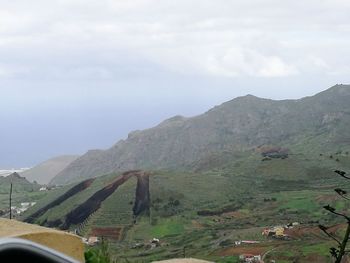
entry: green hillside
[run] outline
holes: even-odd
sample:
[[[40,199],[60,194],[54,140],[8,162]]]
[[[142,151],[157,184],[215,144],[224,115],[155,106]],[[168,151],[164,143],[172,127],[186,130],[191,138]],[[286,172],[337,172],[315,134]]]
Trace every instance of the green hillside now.
[[[46,192],[40,192],[39,190],[41,186],[38,184],[29,182],[26,178],[22,177],[17,173],[13,173],[5,177],[0,176],[0,216],[9,217],[9,200],[11,184],[12,182],[12,206],[19,207],[21,206],[21,203],[31,202],[35,202],[42,199],[46,194]]]
[[[135,169],[158,170],[185,170],[192,169],[194,165],[205,160],[211,160],[224,154],[228,158],[259,147],[263,145],[271,145],[288,148],[293,147],[299,152],[306,154],[314,152],[333,151],[348,147],[350,140],[348,129],[350,122],[350,85],[338,85],[314,96],[296,100],[287,100],[277,101],[258,98],[250,95],[234,99],[214,108],[199,116],[188,118],[177,116],[163,122],[154,128],[130,133],[126,140],[121,140],[108,150],[98,150],[90,151],[70,164],[51,181],[52,184],[65,184],[110,173]],[[219,158],[221,163],[227,162]]]
[[[79,229],[79,234],[87,237],[108,231],[112,254],[119,259],[126,257],[129,261],[149,262],[154,259],[182,257],[184,246],[186,255],[213,260],[233,260],[240,252],[226,252],[234,248],[233,241],[249,239],[261,241],[265,249],[253,247],[263,251],[277,247],[269,256],[275,258],[293,258],[297,256],[307,258],[306,254],[313,256],[321,250],[322,260],[326,260],[331,242],[316,229],[318,224],[334,225],[340,222],[322,209],[322,205],[331,204],[342,210],[348,210],[350,205],[337,199],[333,190],[338,185],[344,185],[344,180],[334,174],[333,169],[348,169],[350,155],[346,152],[317,152],[306,154],[290,150],[287,158],[266,158],[257,150],[252,150],[230,159],[225,154],[227,161],[223,164],[218,164],[211,170],[203,170],[197,165],[197,172],[151,171],[149,188],[151,199],[150,212],[137,217],[135,223],[132,211],[135,200],[136,179],[132,178],[122,185],[102,203],[100,208],[95,212],[81,225],[71,225],[70,230]],[[42,225],[59,220],[63,221],[65,216],[102,188],[119,178],[122,174],[112,174],[96,178],[91,186],[68,199],[58,206],[50,209],[34,221]],[[288,241],[269,240],[261,235],[262,229],[269,226],[285,224],[298,221],[304,234]],[[46,205],[73,186],[69,185],[51,194],[24,214],[28,217],[36,210]],[[153,249],[149,249],[149,240],[153,238],[160,238],[162,245]],[[286,249],[292,250],[289,254],[284,253]],[[296,144],[292,149],[300,149]]]
[[[188,256],[213,260],[217,262],[236,262],[241,254],[258,254],[269,260],[284,262],[330,262],[328,250],[334,244],[318,228],[319,224],[330,226],[333,234],[341,236],[344,230],[343,222],[322,208],[328,204],[343,212],[350,212],[350,203],[338,198],[333,189],[340,186],[345,190],[350,190],[350,185],[333,170],[350,171],[350,139],[348,129],[350,125],[350,86],[339,85],[317,95],[299,100],[275,101],[248,96],[233,100],[216,107],[202,115],[192,118],[174,117],[149,130],[133,132],[127,140],[118,143],[107,151],[91,151],[73,162],[54,179],[52,183],[64,183],[63,187],[51,192],[23,215],[22,220],[75,232],[85,237],[95,236],[104,237],[109,241],[112,255],[118,260],[129,262],[149,262],[153,260]],[[263,236],[262,231],[268,228],[291,224],[296,223],[293,228],[283,227],[287,234],[274,238]],[[254,240],[254,244],[235,244],[243,240]],[[151,243],[152,238],[160,239],[160,244]],[[129,169],[145,169],[125,172]]]

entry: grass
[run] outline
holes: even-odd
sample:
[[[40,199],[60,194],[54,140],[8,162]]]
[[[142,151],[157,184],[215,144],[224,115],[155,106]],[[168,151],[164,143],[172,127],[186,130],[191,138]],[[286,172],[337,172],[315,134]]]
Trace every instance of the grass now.
[[[217,262],[237,262],[237,256],[220,257],[217,253],[223,249],[220,245],[225,240],[243,240],[247,239],[271,242],[260,234],[264,227],[288,223],[296,221],[305,223],[317,220],[327,220],[328,225],[335,221],[324,212],[322,206],[329,202],[338,209],[349,210],[349,205],[329,199],[319,198],[334,195],[333,188],[345,182],[334,177],[332,171],[337,163],[333,160],[328,159],[317,152],[312,155],[295,154],[284,160],[276,159],[262,163],[260,154],[243,155],[242,159],[227,159],[224,166],[209,170],[194,172],[154,171],[150,178],[150,187],[151,199],[150,218],[146,216],[139,217],[136,224],[132,224],[132,208],[135,195],[136,180],[129,180],[103,202],[101,207],[91,218],[84,232],[88,236],[92,227],[125,227],[125,235],[122,241],[111,243],[112,254],[122,260],[126,258],[131,262],[146,262],[174,257],[182,257],[184,247],[188,256],[211,259]],[[278,244],[279,250],[270,255],[280,259],[276,262],[290,262],[294,257],[311,255],[315,253],[327,257],[330,244],[327,240],[317,238],[310,243],[310,236],[294,241],[278,241],[271,243],[271,247]],[[44,214],[40,220],[60,218],[116,177],[116,173],[96,179],[92,186]],[[37,202],[40,207],[68,189],[63,188],[47,194],[46,200]],[[153,237],[160,239],[165,246],[147,250],[146,246]],[[210,216],[197,215],[200,210],[219,212]],[[130,249],[137,243],[144,243],[145,247]],[[218,213],[229,207],[234,213]],[[340,164],[345,161],[345,157],[340,157]]]
[[[239,263],[240,261],[238,256],[226,256],[228,257],[223,257],[221,258],[217,261],[215,262],[222,263]]]
[[[181,234],[184,232],[184,226],[181,222],[181,220],[177,220],[176,218],[173,218],[169,219],[165,219],[163,220],[155,226],[152,226],[151,228],[151,232],[154,237],[160,238],[168,236],[173,236]]]
[[[20,203],[25,202],[36,202],[41,199],[45,197],[47,193],[39,191],[40,185],[29,182],[23,178],[12,178],[13,189],[12,190],[12,206],[20,206]],[[9,197],[11,180],[7,177],[0,177],[0,210],[7,210],[9,207]]]
[[[322,192],[318,190],[302,190],[300,191],[287,191],[273,194],[273,197],[277,200],[279,211],[285,211],[285,213],[298,213],[300,217],[300,215],[306,215],[309,219],[313,218],[315,219],[321,216],[323,211],[322,204],[316,199],[320,196],[329,194],[332,191],[328,190]]]
[[[328,242],[326,243],[322,243],[306,245],[301,248],[301,250],[304,256],[311,255],[309,254],[314,254],[321,255],[326,257],[329,256],[329,248],[334,245]]]
[[[319,210],[320,208],[313,198],[311,197],[313,196],[302,196],[302,195],[293,198],[287,201],[286,202],[285,204],[281,206],[281,208],[290,209],[290,210],[306,212],[314,212],[315,210]]]
[[[135,195],[136,179],[132,178],[124,184],[119,187],[115,192],[102,203],[101,207],[94,215],[89,223],[90,226],[110,227],[111,226],[123,226],[132,224],[133,218],[132,211],[133,203]]]

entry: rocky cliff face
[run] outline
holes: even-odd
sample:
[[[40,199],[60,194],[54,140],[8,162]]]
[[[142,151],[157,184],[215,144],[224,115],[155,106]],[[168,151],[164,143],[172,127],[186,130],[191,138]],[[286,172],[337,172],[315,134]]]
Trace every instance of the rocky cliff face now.
[[[341,141],[350,143],[350,137],[347,132],[350,124],[350,85],[336,85],[328,90],[311,97],[304,98],[299,100],[287,100],[277,101],[258,98],[251,95],[240,97],[217,106],[205,113],[196,117],[188,118],[177,116],[167,120],[155,127],[147,130],[131,132],[126,140],[121,140],[108,150],[96,150],[88,152],[69,165],[52,180],[51,184],[63,184],[97,176],[116,171],[124,171],[134,169],[176,169],[191,168],[193,164],[204,158],[222,152],[237,152],[255,148],[262,145],[276,144],[281,145],[292,144],[299,140],[303,140],[305,136],[317,139],[321,135],[329,144]]]

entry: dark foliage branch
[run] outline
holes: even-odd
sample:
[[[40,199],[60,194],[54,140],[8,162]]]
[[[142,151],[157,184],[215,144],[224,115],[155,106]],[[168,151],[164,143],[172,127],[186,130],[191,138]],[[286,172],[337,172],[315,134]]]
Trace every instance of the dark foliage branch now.
[[[350,198],[349,198],[346,196],[347,192],[347,191],[341,189],[341,188],[337,188],[333,190],[338,194],[338,195],[347,200],[350,200]]]
[[[334,172],[345,178],[350,180],[350,177],[348,176],[346,176],[346,172],[338,170],[335,170]]]
[[[331,234],[327,232],[328,228],[322,225],[317,226],[329,237],[338,243],[339,247],[341,244],[342,243]],[[335,248],[331,248],[331,252],[332,250],[333,249]]]
[[[322,207],[331,213],[337,216],[342,217],[347,220],[347,226],[346,231],[343,237],[342,241],[340,241],[333,235],[328,232],[328,228],[322,225],[319,225],[320,230],[324,232],[327,236],[334,240],[338,245],[338,249],[334,247],[330,248],[330,253],[335,259],[335,263],[341,263],[342,260],[345,254],[349,252],[346,248],[349,239],[350,233],[350,217],[342,213],[338,212],[337,212],[335,208],[329,205],[325,205],[327,206]],[[350,200],[346,195],[347,191],[343,190],[340,188],[333,189],[338,195],[347,200]],[[344,178],[350,180],[350,177],[346,175],[346,172],[338,170],[335,170],[334,172]]]
[[[329,205],[326,206],[323,207],[323,208],[332,213],[338,216],[344,217],[348,222],[350,222],[350,218],[346,215],[335,211],[337,210]]]

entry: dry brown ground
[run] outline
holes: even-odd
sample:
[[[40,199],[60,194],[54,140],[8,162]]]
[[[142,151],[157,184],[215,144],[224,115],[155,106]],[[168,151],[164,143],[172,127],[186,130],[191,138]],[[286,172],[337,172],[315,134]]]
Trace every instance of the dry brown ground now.
[[[291,229],[287,229],[285,230],[285,234],[286,234],[293,238],[301,238],[307,236],[315,236],[319,238],[322,238],[327,239],[327,238],[323,232],[316,226],[311,226],[309,227],[295,227]],[[329,233],[334,234],[340,229],[346,226],[344,225],[346,224],[340,224],[330,227],[328,230]]]
[[[110,238],[116,240],[120,240],[121,235],[123,230],[123,228],[117,227],[93,227],[91,231],[91,236],[105,237]]]
[[[200,229],[204,228],[204,226],[196,220],[192,220],[191,224],[192,222],[192,227],[196,229]]]
[[[230,256],[235,255],[248,254],[261,255],[263,254],[270,249],[270,247],[262,245],[252,244],[253,245],[240,246],[234,247],[230,247],[222,250],[218,252],[218,255],[223,256]]]

